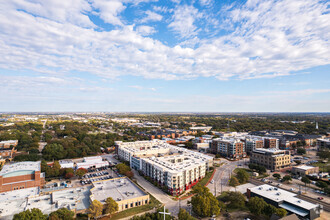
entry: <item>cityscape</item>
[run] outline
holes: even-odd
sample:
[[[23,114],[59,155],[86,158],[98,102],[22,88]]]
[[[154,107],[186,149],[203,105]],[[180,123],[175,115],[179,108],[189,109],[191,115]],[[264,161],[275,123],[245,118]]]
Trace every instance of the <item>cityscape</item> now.
[[[0,220],[260,220],[330,220],[330,2],[326,0],[70,0],[12,0],[1,2],[0,19]]]

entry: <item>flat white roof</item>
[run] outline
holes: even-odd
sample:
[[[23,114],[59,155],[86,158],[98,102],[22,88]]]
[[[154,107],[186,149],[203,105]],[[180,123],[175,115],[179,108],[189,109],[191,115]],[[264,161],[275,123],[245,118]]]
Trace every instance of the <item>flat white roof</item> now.
[[[0,144],[11,143],[15,142],[15,143],[19,141],[17,140],[8,140],[4,141],[0,141]]]
[[[4,165],[1,171],[0,172],[0,176],[2,176],[2,175],[17,171],[31,170],[32,171],[40,171],[41,167],[40,164],[42,163],[39,161],[35,161],[37,162],[31,161],[28,161],[24,162],[19,162],[7,165]]]
[[[284,201],[288,203],[293,204],[299,207],[309,210],[317,207],[319,205],[313,204],[311,203],[301,199],[297,198],[297,194],[275,187],[272,186],[267,184],[263,184],[265,185],[256,186],[256,187],[249,188],[251,192],[271,200],[278,202]]]
[[[99,181],[93,182],[93,187],[91,190],[91,200],[95,200],[95,199],[101,202],[102,203],[104,203],[107,198],[110,197],[114,199],[116,201],[121,201],[148,195],[144,192],[136,185],[129,179],[127,177],[123,177],[123,178],[112,179],[103,181]]]
[[[315,168],[314,166],[300,165],[302,166],[296,166],[293,168],[304,169],[302,170],[307,170]]]

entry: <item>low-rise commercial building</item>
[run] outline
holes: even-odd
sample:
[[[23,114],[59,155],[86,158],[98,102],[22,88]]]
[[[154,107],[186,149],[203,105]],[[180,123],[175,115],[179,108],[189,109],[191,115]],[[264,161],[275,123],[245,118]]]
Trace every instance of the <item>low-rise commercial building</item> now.
[[[290,155],[288,151],[280,150],[275,148],[272,148],[268,149],[257,149],[253,151],[252,152],[250,159],[250,163],[261,165],[267,168],[268,169],[274,170],[278,170],[285,167],[290,165],[291,161],[290,162],[291,158]]]
[[[107,198],[110,197],[118,203],[118,211],[122,211],[131,208],[148,204],[150,199],[148,194],[141,189],[128,178],[124,177],[122,178],[118,178],[109,180],[99,181],[93,183],[93,187],[91,190],[90,201],[97,200],[101,202],[104,206]]]
[[[313,174],[317,173],[316,174],[320,173],[319,172],[319,167],[309,166],[303,165],[298,166],[292,167],[291,172],[296,175],[303,176]]]
[[[296,197],[297,195],[295,194],[270,185],[265,184],[247,189],[247,196],[250,200],[251,197],[259,197],[263,199],[268,203],[278,208],[283,208],[287,210],[289,214],[291,213],[296,214],[299,218],[312,220],[320,217],[321,207],[320,205],[311,203]]]
[[[179,194],[192,187],[200,180],[205,177],[206,172],[210,166],[213,166],[213,158],[204,154],[179,147],[174,146],[159,140],[154,140],[152,141],[122,142],[116,142],[116,146],[119,158],[126,161],[129,161],[131,168],[138,170],[167,189],[172,194]]]
[[[42,187],[45,182],[45,177],[44,173],[41,173],[41,161],[35,162],[20,162],[8,165],[4,165],[0,173],[0,192],[4,192],[33,187]]]
[[[59,163],[62,169],[63,168],[70,168],[74,169],[74,162],[71,160],[60,160]]]
[[[207,126],[203,127],[190,127],[189,129],[193,131],[210,132],[209,131],[213,128],[210,126]]]
[[[103,161],[102,157],[100,156],[96,156],[92,157],[85,157],[83,158],[83,162],[80,162],[76,163],[77,167],[77,169],[82,168],[86,169],[93,168],[97,168],[109,166],[109,163],[107,161]]]
[[[236,158],[241,158],[246,157],[245,147],[245,143],[240,140],[241,139],[235,138],[218,138],[213,140],[211,144],[211,150],[213,153],[222,155],[222,156],[235,159]]]
[[[6,141],[1,141],[0,144],[0,148],[10,148],[11,146],[16,147],[18,143],[18,140],[8,140]]]

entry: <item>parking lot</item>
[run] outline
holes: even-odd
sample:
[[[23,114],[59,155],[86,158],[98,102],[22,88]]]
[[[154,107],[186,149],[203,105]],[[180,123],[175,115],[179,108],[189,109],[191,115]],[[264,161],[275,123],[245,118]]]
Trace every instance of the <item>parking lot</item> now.
[[[118,176],[115,171],[114,172],[111,168],[101,167],[102,168],[98,168],[88,169],[88,173],[85,174],[80,181],[81,185],[87,185],[92,183],[96,181],[105,180],[115,178],[119,177]]]

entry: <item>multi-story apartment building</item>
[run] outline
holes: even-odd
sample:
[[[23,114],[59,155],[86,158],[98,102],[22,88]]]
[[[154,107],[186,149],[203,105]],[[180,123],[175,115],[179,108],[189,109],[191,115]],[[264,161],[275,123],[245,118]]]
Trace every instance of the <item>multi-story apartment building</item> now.
[[[320,149],[330,149],[330,138],[326,138],[322,139],[317,139],[317,147]]]
[[[260,137],[256,137],[250,136],[252,137],[246,137],[244,141],[245,143],[245,145],[246,153],[250,155],[251,154],[253,150],[261,148],[265,147],[264,146],[264,142],[262,138]]]
[[[275,138],[267,137],[265,138],[264,139],[264,148],[275,148],[279,149],[279,139]]]
[[[291,161],[290,155],[288,151],[280,150],[275,148],[272,148],[268,149],[255,149],[252,153],[250,159],[250,163],[261,165],[267,168],[268,169],[274,170],[278,170],[285,167],[290,165],[290,159]]]
[[[168,189],[171,194],[176,195],[181,193],[195,185],[200,180],[205,177],[206,172],[209,167],[213,165],[213,157],[211,157],[201,153],[178,147],[166,143],[166,142],[158,140],[154,140],[152,141],[122,142],[116,142],[116,146],[119,158],[126,161],[129,161],[131,168],[139,170],[144,174]]]
[[[229,139],[221,138],[213,139],[213,140],[211,144],[211,151],[214,153],[219,154],[226,157],[231,158],[241,158],[246,156],[245,148],[245,144],[240,139],[236,138],[227,138]]]

